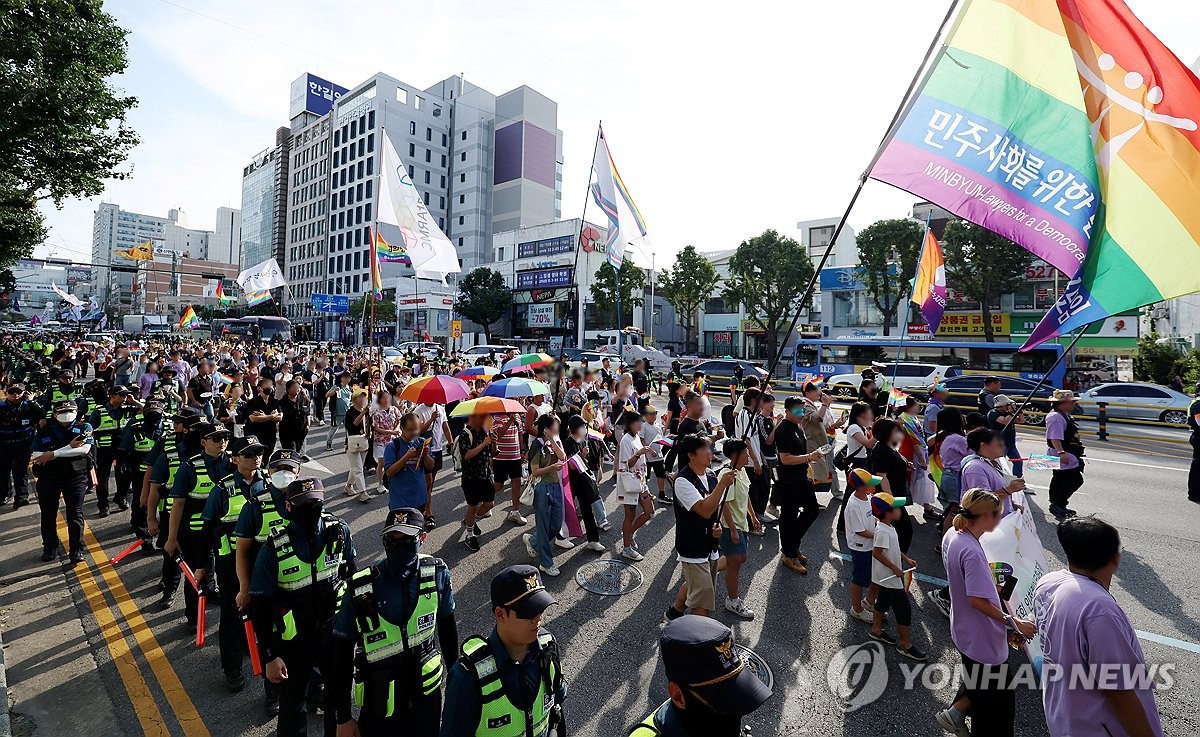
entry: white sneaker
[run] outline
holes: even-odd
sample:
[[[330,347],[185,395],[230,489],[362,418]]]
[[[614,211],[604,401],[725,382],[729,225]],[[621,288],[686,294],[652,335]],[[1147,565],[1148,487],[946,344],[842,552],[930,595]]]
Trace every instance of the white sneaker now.
[[[935,713],[935,720],[944,731],[959,737],[970,737],[970,732],[964,722],[958,722],[950,715],[948,710],[943,710]]]
[[[604,522],[597,523],[598,528],[604,531],[611,531],[611,523],[607,520],[602,521]]]
[[[540,570],[547,575],[552,577],[556,577],[560,575],[561,571],[558,567],[554,566],[547,567],[539,565],[539,570]]]
[[[867,609],[865,605],[860,611],[856,611],[852,608],[848,611],[851,617],[867,623],[873,623],[873,613]]]
[[[358,492],[352,487],[348,485],[345,490],[346,496],[353,497],[357,496]]]
[[[537,555],[532,543],[532,533],[526,533],[521,535],[521,537],[528,555],[532,559],[537,559]]]
[[[644,559],[644,556],[632,547],[624,547],[621,556],[632,561],[640,561]]]
[[[780,511],[778,507],[774,505],[768,505],[765,511],[765,515],[769,517],[773,520],[777,520],[780,515]]]
[[[521,515],[518,510],[511,510],[506,517],[506,521],[518,526],[525,526],[527,523],[527,519]]]
[[[589,550],[602,553],[608,551],[605,545],[597,541],[587,542],[584,547]]]
[[[560,548],[568,550],[574,548],[575,544],[569,539],[563,539],[555,538],[554,545]]]
[[[753,620],[756,614],[747,607],[741,599],[735,600],[726,597],[724,605],[725,609],[739,617],[748,620]]]
[[[366,491],[361,491],[356,497],[357,501],[364,503],[368,503],[370,501],[371,497],[370,493]]]
[[[377,487],[376,492],[377,495],[384,495],[388,493],[387,487],[381,484]]]

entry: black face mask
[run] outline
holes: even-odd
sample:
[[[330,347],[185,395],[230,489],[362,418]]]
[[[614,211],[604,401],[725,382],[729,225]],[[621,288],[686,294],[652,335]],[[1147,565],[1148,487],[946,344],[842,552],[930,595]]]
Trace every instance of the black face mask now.
[[[741,727],[741,716],[730,714],[719,713],[700,703],[690,692],[687,699],[688,707],[684,709],[675,708],[676,713],[685,727],[685,731],[689,734],[703,734],[715,737],[734,737],[740,733]]]
[[[385,536],[383,543],[386,559],[391,568],[398,573],[410,570],[415,564],[418,558],[419,542],[414,538],[394,539]]]
[[[162,417],[162,413],[144,413],[144,427],[150,429],[157,428],[161,422]]]
[[[291,515],[292,521],[309,533],[315,532],[323,509],[323,504],[319,502],[303,504],[302,506],[293,508]]]

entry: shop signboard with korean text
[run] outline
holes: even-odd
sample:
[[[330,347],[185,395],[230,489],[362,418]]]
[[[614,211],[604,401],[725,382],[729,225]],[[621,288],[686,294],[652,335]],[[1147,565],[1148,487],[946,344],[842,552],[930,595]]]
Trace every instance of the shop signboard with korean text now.
[[[516,276],[516,289],[538,289],[567,286],[573,283],[573,267],[561,267],[557,268],[518,272]]]
[[[983,316],[981,312],[946,312],[935,337],[942,338],[965,337],[985,337]],[[1011,322],[1009,313],[992,312],[990,316],[994,335],[1011,335]],[[916,337],[929,336],[928,326],[922,322],[910,322],[908,324],[908,335]]]

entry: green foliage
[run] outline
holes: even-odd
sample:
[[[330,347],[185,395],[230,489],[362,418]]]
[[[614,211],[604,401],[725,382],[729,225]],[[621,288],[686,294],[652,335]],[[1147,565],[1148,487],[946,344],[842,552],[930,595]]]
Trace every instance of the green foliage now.
[[[785,339],[792,317],[806,306],[800,302],[814,273],[812,261],[802,245],[772,229],[741,243],[730,260],[729,273],[723,292],[723,299],[730,305],[743,304],[749,317],[758,321],[764,328],[771,359],[768,371],[773,372],[780,353],[778,349],[780,340]]]
[[[512,292],[505,284],[502,274],[487,267],[481,266],[474,269],[463,278],[459,286],[460,293],[455,308],[459,315],[483,327],[486,343],[491,341],[491,325],[500,321],[509,313],[512,302]]]
[[[0,158],[6,171],[0,179],[0,264],[27,256],[47,235],[37,207],[37,202],[48,199],[60,208],[66,199],[101,195],[108,179],[128,177],[128,172],[117,171],[139,139],[126,124],[126,116],[137,100],[120,92],[107,80],[127,70],[127,34],[103,8],[101,0],[9,0],[0,17],[0,100],[4,101],[4,115],[0,117]]]
[[[10,269],[0,270],[0,292],[11,292],[16,290],[17,284],[16,277]]]
[[[859,257],[858,275],[875,305],[883,315],[883,335],[890,335],[890,330],[908,292],[908,282],[915,274],[924,232],[923,227],[914,221],[905,218],[878,221],[857,234],[856,239]],[[898,273],[892,274],[894,264],[898,266]]]
[[[719,277],[712,263],[691,245],[686,245],[677,256],[673,268],[665,269],[659,277],[659,290],[663,297],[675,310],[685,331],[685,352],[694,352],[698,350],[697,328],[699,307],[712,295],[719,281]]]
[[[982,306],[986,342],[992,342],[994,338],[989,306],[1002,295],[1016,290],[1025,280],[1027,270],[1034,258],[1030,252],[994,232],[963,220],[947,223],[942,240],[948,283]]]
[[[375,317],[377,322],[390,321],[394,320],[396,312],[396,302],[390,299],[376,300],[371,296],[368,302],[368,295],[362,295],[350,301],[349,310],[349,315],[357,322],[364,320],[364,315],[369,319],[371,315],[371,302],[375,303]],[[246,314],[255,314],[253,309]],[[274,314],[273,309],[270,314]]]
[[[1133,361],[1135,380],[1146,381],[1161,384],[1168,384],[1173,376],[1179,375],[1187,386],[1191,386],[1200,380],[1200,350],[1194,349],[1182,355],[1170,345],[1157,343],[1160,337],[1156,332],[1139,338]]]
[[[626,259],[621,269],[618,284],[617,273],[606,260],[596,273],[596,278],[590,288],[592,299],[597,309],[608,324],[618,329],[632,324],[633,309],[644,304],[644,291],[646,284],[646,272]],[[622,324],[622,317],[626,313],[631,318]],[[618,287],[619,289],[619,302],[621,313],[617,312]]]

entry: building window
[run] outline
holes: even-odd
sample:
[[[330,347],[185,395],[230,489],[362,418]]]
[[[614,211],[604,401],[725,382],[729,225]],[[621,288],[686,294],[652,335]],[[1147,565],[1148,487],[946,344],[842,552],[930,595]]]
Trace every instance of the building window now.
[[[361,252],[355,252],[353,259],[353,268],[357,269],[361,268]]]
[[[464,130],[461,133],[461,140],[466,142],[467,138],[467,132],[468,131]]]
[[[448,145],[447,135],[446,133],[442,133],[441,138],[441,144],[444,148]]]
[[[370,134],[367,139],[367,146],[366,148],[367,152],[374,152],[374,135]]]
[[[440,178],[440,185],[442,189],[445,189],[446,185],[446,178],[443,174]]]
[[[418,95],[414,95],[414,105],[417,110],[421,110],[423,107],[424,99]]]
[[[369,157],[366,162],[366,174],[369,176],[373,174],[373,157]]]
[[[409,156],[411,157],[415,157],[415,143],[409,143]]]
[[[443,231],[445,230],[445,225],[444,218],[440,217],[439,218],[439,229]]]
[[[458,244],[457,242],[458,247],[462,247],[464,244],[464,239],[461,237],[458,238]]]
[[[462,162],[466,162],[466,153],[465,151],[460,154],[460,161]]]
[[[445,198],[446,197],[443,196],[439,197],[439,210],[445,210]]]
[[[465,217],[460,215],[458,218],[458,225],[462,226],[465,225]]]
[[[409,178],[412,179],[414,175],[415,171],[414,166],[409,164],[408,169]]]
[[[400,88],[396,88],[396,100],[403,104],[407,104],[407,90]]]
[[[370,222],[372,217],[372,203],[368,202],[364,208],[364,219],[368,222]]]
[[[342,255],[338,255],[336,261],[336,270],[339,272],[344,271],[343,266],[344,264]]]
[[[357,293],[359,289],[360,285],[359,280],[359,276],[355,275],[353,278],[353,293]]]
[[[335,131],[334,138],[334,145],[335,147],[340,145],[340,131]]]
[[[728,309],[723,298],[719,297],[712,297],[705,302],[704,311],[707,314],[729,314],[737,311],[733,309]]]
[[[367,199],[371,199],[372,195],[373,184],[373,180],[368,180],[366,183],[365,196]]]
[[[460,173],[460,183],[465,183],[466,181],[466,174],[464,173]]]
[[[368,119],[368,129],[373,130],[375,127],[375,111],[368,111],[367,121]]]
[[[410,135],[416,135],[416,125],[415,121],[410,121],[410,127],[409,125]]]
[[[431,182],[431,172],[427,170],[427,171],[424,172],[424,180],[425,184],[430,184]]]
[[[427,127],[426,138],[426,140],[431,142],[432,140],[432,129],[429,127]]]
[[[459,204],[465,204],[465,195],[461,194],[459,196]]]
[[[441,156],[441,166],[444,167],[447,165],[447,157],[444,153]]]
[[[349,125],[350,127],[350,137],[352,138],[357,136],[357,121],[351,121]]]
[[[426,149],[425,152],[425,160],[427,163],[431,163],[431,160],[432,152],[430,149]]]
[[[429,194],[430,193],[427,192],[423,193],[423,200],[424,204],[428,207],[429,203]]]

